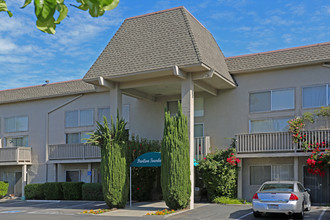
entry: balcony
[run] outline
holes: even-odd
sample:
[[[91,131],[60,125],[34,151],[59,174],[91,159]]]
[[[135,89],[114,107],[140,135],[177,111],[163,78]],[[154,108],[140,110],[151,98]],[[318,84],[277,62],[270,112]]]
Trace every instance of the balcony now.
[[[0,148],[0,166],[3,165],[14,165],[27,164],[31,164],[31,147],[10,147],[6,148]]]
[[[236,135],[237,141],[237,153],[241,154],[248,153],[266,153],[273,152],[280,153],[291,152],[295,153],[305,151],[301,147],[301,143],[293,144],[292,134],[288,132],[275,132],[273,133],[262,133],[240,134]],[[330,130],[312,130],[310,131],[303,131],[307,138],[307,143],[320,143],[324,142],[326,143],[330,143]],[[319,149],[323,150],[326,148],[321,148]]]
[[[100,148],[96,146],[93,146],[89,144],[58,144],[56,145],[49,145],[49,160],[53,161],[60,160],[74,161],[83,160],[91,160],[96,159],[100,160],[101,156]],[[199,137],[195,138],[195,153],[196,151],[195,159],[198,160],[203,158],[209,153],[210,149],[210,139],[209,135],[204,137]]]

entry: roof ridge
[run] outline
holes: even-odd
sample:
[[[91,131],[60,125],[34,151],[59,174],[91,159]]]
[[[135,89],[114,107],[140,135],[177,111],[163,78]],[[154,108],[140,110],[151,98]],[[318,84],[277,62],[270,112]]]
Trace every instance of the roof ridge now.
[[[191,27],[188,20],[186,15],[185,12],[186,11],[188,10],[182,10],[181,8],[181,12],[185,23],[188,30],[189,35],[191,40],[199,62],[202,62],[202,60],[200,52],[194,35]],[[203,27],[205,28],[204,25]]]
[[[175,10],[177,9],[184,8],[184,6],[180,6],[172,8],[159,11],[149,13],[135,16],[124,19],[127,20],[138,18],[152,15],[162,13],[169,11]]]
[[[326,42],[322,43],[312,44],[310,45],[300,46],[288,48],[286,48],[275,50],[262,52],[249,54],[240,55],[228,57],[225,57],[225,59],[227,59],[243,57],[251,56],[260,55],[272,53],[276,53],[278,52],[294,50],[299,49],[311,47],[326,45],[330,44],[330,42]]]
[[[65,83],[77,81],[84,81],[81,79],[77,79],[73,80],[70,80],[58,82],[51,83],[47,84],[37,85],[22,87],[14,88],[10,89],[0,90],[0,92],[14,91],[15,90],[25,89],[37,87],[41,87],[47,85],[52,85]]]

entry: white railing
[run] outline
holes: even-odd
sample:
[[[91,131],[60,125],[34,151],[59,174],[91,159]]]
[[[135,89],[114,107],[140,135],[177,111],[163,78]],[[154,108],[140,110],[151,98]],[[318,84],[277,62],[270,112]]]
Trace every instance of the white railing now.
[[[49,145],[49,159],[52,160],[68,160],[89,159],[100,159],[101,157],[100,148],[96,146],[93,146],[89,144],[59,144],[55,145]],[[210,151],[210,139],[209,135],[204,137],[196,137],[195,140],[195,159],[198,160],[203,159]]]
[[[99,147],[88,144],[84,144],[80,143],[82,144],[65,144],[49,145],[49,159],[51,160],[55,160],[62,159],[60,160],[71,159],[99,159],[101,156],[100,149]]]
[[[31,163],[31,147],[9,147],[5,148],[0,148],[0,164],[3,163],[13,162],[16,163]]]
[[[195,137],[195,145],[194,143],[195,149],[195,159],[198,160],[203,159],[209,152],[210,154],[210,138],[209,136],[206,136],[202,137]]]
[[[262,133],[240,134],[236,135],[237,141],[237,152],[240,153],[266,152],[292,152],[303,151],[302,146],[301,148],[301,143],[294,144],[293,141],[292,134],[289,132],[275,132],[273,133]],[[311,131],[303,131],[301,134],[306,135],[306,139],[308,143],[320,143],[324,142],[330,144],[330,130],[313,130]],[[323,150],[326,148],[322,147],[319,149]]]

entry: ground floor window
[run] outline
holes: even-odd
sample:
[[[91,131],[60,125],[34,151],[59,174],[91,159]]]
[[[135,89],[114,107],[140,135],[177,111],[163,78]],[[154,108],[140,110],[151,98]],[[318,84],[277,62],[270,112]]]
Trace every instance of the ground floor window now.
[[[80,171],[76,170],[77,171],[66,171],[66,182],[80,182]]]
[[[293,172],[293,165],[291,164],[282,164],[278,165],[266,165],[254,166],[250,166],[250,185],[260,185],[267,181],[292,180],[294,175]]]

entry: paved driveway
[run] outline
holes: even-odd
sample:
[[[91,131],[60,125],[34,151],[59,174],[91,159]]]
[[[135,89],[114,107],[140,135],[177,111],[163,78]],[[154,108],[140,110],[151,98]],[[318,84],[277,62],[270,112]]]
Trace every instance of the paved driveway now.
[[[178,219],[190,219],[188,220],[211,219],[224,220],[228,219],[232,220],[235,219],[249,220],[254,219],[250,205],[228,205],[206,204],[195,204],[196,208],[193,210],[188,210],[175,213],[175,215],[161,216],[146,216],[146,212],[153,212],[157,210],[160,210],[166,207],[164,202],[152,203],[137,203],[131,208],[122,209],[95,216],[92,215],[80,214],[83,210],[98,209],[108,208],[104,202],[86,201],[43,201],[31,202],[15,200],[10,200],[8,201],[0,202],[0,220],[41,220],[45,219],[50,220],[79,220],[84,219],[94,220],[138,219]],[[310,212],[306,212],[305,217],[306,220],[326,220],[330,219],[330,207],[324,207],[314,206]],[[270,219],[274,220],[279,219],[292,219],[285,215],[270,215],[259,219],[261,220]]]

